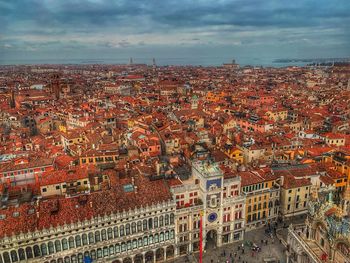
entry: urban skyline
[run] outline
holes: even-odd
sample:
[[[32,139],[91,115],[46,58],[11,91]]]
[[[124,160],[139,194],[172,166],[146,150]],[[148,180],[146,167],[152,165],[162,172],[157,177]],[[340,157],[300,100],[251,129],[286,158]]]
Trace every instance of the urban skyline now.
[[[25,0],[0,1],[0,263],[273,263],[350,263],[350,2],[343,0],[297,0],[291,1],[263,0],[181,0],[177,1],[135,0]]]
[[[209,61],[204,61],[203,64],[219,65],[217,61],[210,61],[214,57],[221,57],[221,63],[233,57],[242,64],[269,64],[275,59],[286,58],[346,58],[350,56],[349,2],[344,0],[328,1],[316,1],[312,0],[284,2],[270,0],[266,1],[161,1],[103,1],[0,1],[0,20],[2,27],[0,34],[0,60],[2,64],[6,63],[13,64],[17,61],[21,64],[37,60],[56,63],[63,59],[68,60],[101,59],[112,58],[117,61],[126,57],[141,57],[164,59],[173,57],[178,58],[190,58],[181,64],[190,64],[200,57],[205,58],[209,55]]]

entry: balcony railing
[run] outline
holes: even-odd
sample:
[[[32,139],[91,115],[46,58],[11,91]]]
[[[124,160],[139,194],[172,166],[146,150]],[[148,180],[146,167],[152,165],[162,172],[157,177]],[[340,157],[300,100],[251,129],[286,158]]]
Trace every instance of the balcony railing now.
[[[293,239],[295,239],[302,248],[305,253],[312,258],[313,262],[322,263],[324,262],[318,257],[318,256],[303,239],[301,236],[296,233],[292,224],[290,224],[289,231],[289,233]]]

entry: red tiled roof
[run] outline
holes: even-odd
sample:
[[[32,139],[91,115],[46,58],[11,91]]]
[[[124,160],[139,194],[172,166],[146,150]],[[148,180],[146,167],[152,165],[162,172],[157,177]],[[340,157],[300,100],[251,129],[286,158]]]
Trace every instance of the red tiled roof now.
[[[289,175],[285,175],[284,178],[283,185],[282,187],[286,189],[297,188],[311,185],[311,181],[309,179],[301,178],[296,179],[294,176]]]
[[[119,180],[119,185],[115,186],[111,189],[92,193],[88,195],[83,195],[70,198],[57,198],[41,201],[36,204],[26,203],[22,204],[18,207],[12,206],[0,211],[0,214],[5,215],[5,219],[0,220],[0,238],[10,235],[34,231],[37,229],[46,229],[60,225],[77,222],[93,218],[99,216],[108,215],[126,210],[134,209],[136,207],[146,206],[164,201],[171,200],[171,195],[169,188],[164,180],[151,181],[143,177],[135,178],[135,184],[138,188],[137,193],[133,192],[124,192],[123,187],[124,184],[131,183],[130,179]],[[13,216],[14,211],[21,214],[17,217]],[[28,212],[32,209],[32,213]]]

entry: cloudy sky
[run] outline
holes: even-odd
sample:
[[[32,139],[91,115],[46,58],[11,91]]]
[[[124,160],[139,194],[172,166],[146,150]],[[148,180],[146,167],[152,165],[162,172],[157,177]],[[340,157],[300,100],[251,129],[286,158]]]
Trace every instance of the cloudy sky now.
[[[57,60],[62,59],[124,59],[131,56],[137,58],[177,59],[186,58],[189,63],[194,59],[222,60],[233,57],[240,61],[282,58],[350,57],[350,0],[217,0],[213,1],[181,0],[168,1],[164,0],[0,0],[0,61],[35,59]]]

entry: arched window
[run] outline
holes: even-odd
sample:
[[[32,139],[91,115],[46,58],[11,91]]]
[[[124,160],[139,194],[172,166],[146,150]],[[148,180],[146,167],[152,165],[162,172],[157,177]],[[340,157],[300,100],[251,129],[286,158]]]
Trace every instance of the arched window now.
[[[89,243],[90,244],[94,243],[94,235],[91,231],[88,235]]]
[[[26,247],[26,253],[27,259],[33,258],[33,254],[32,249],[31,247]]]
[[[71,258],[71,263],[77,263],[77,260],[76,255],[72,255]]]
[[[40,247],[42,256],[46,256],[47,254],[47,247],[45,243],[41,244]]]
[[[162,227],[163,227],[164,223],[164,218],[162,214],[159,219],[159,226]]]
[[[130,240],[127,242],[127,250],[131,250],[132,248],[132,244]]]
[[[112,255],[114,254],[115,250],[113,245],[112,244],[109,248],[109,254]]]
[[[91,257],[94,261],[95,260],[97,259],[96,255],[96,251],[95,250],[91,250],[91,254],[90,252],[91,256]]]
[[[133,234],[136,233],[136,224],[134,221],[131,225],[131,231]]]
[[[116,255],[118,253],[120,253],[120,249],[121,249],[119,244],[116,244],[115,247],[115,251]]]
[[[76,235],[78,236],[75,236],[75,241],[76,247],[80,247],[81,245],[81,239],[80,235]],[[82,234],[85,235],[86,238],[86,234]]]
[[[54,246],[53,242],[50,241],[48,244],[48,250],[49,254],[51,254],[55,253]]]
[[[88,239],[87,234],[83,234],[82,237],[82,244],[84,245],[88,245]]]
[[[174,237],[174,230],[171,230],[170,233],[170,239],[173,239]]]
[[[19,260],[25,260],[25,253],[23,248],[20,248],[18,251]],[[46,245],[47,244],[43,244],[42,243],[42,247],[44,245],[45,247],[46,254],[45,255],[47,254]],[[42,249],[43,252],[43,247]]]
[[[130,234],[130,224],[128,224],[130,223],[126,224],[125,231],[127,236],[128,235]]]
[[[107,234],[105,229],[104,228],[101,232],[101,237],[102,241],[108,240],[107,239]]]
[[[69,245],[69,249],[71,249],[75,247],[74,241],[74,237],[69,237],[69,241],[68,239]]]
[[[108,257],[109,255],[109,251],[108,247],[104,247],[103,250],[103,257]]]
[[[142,231],[142,223],[143,222],[139,221],[137,223],[137,231],[140,232]]]
[[[95,242],[100,242],[101,241],[100,232],[101,231],[95,231]]]
[[[18,260],[18,258],[17,251],[13,250],[9,253],[11,254],[11,258],[12,262],[17,262]]]
[[[61,242],[58,240],[56,240],[55,243],[55,248],[56,252],[60,252],[61,250]]]
[[[144,219],[143,222],[143,231],[147,230],[147,219]]]
[[[164,241],[164,233],[162,231],[160,234],[160,242]]]
[[[66,238],[65,237],[62,241],[62,248],[63,250],[67,250],[68,248],[68,242]]]
[[[124,225],[121,225],[120,228],[120,236],[124,236],[125,234],[124,229]]]
[[[157,228],[158,226],[158,217],[155,217],[154,220],[154,228]]]
[[[174,224],[174,213],[171,213],[170,216],[170,224]]]
[[[153,235],[150,235],[149,238],[149,244],[153,244]]]
[[[119,234],[118,227],[114,227],[114,238],[118,238],[119,236]]]
[[[37,245],[36,244],[33,248],[34,253],[34,257],[40,257],[41,256],[41,252],[39,246]]]
[[[165,240],[169,240],[169,231],[166,231],[165,234]]]
[[[148,227],[149,229],[153,229],[153,220],[154,219],[150,218],[148,220]]]
[[[132,242],[132,247],[133,249],[137,248],[137,241],[135,238]]]
[[[144,245],[148,245],[148,237],[144,237],[143,239],[143,243]]]
[[[159,236],[160,235],[156,234],[154,236],[154,243],[158,243],[159,241]]]
[[[107,230],[107,234],[108,240],[113,239],[113,232],[112,228],[108,228]]]
[[[137,241],[137,247],[142,247],[143,245],[142,241],[142,237],[140,237]]]
[[[4,263],[11,263],[10,254],[8,252],[4,252],[3,255]]]
[[[71,262],[69,257],[65,257],[64,259],[64,263],[70,263]]]
[[[169,216],[167,213],[165,216],[165,224],[166,226],[169,225]]]
[[[122,252],[126,251],[127,247],[124,241],[123,243],[122,241],[121,246],[121,250]]]
[[[102,250],[103,249],[99,248],[97,250],[97,258],[102,258],[103,254],[102,255]]]

